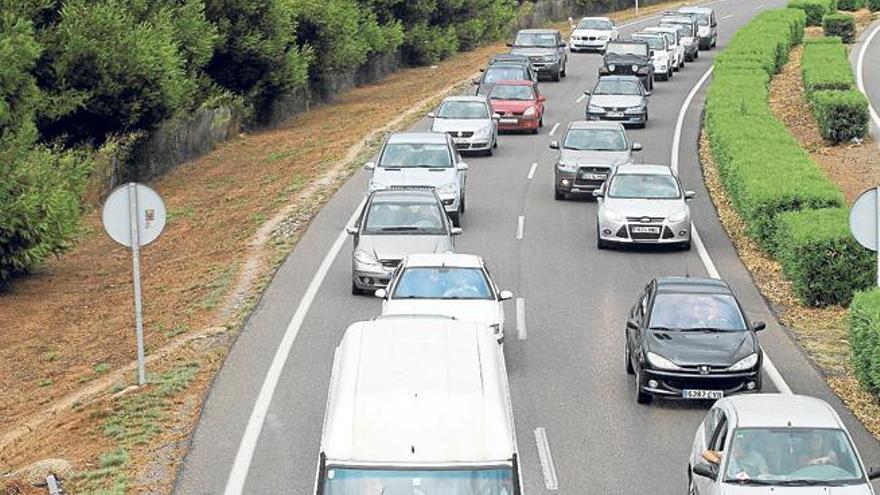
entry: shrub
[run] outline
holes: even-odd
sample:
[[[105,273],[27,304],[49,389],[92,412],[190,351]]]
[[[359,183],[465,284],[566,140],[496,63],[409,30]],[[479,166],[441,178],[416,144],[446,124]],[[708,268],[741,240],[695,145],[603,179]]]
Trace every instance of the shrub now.
[[[835,12],[837,8],[835,0],[790,0],[788,4],[788,8],[794,8],[803,10],[806,15],[806,24],[810,26],[817,26],[821,25],[823,16],[829,13]]]
[[[849,11],[855,11],[865,7],[865,0],[838,0],[838,10]]]
[[[826,36],[839,36],[843,42],[848,44],[853,41],[855,34],[855,20],[853,15],[849,14],[827,14],[822,19],[822,26]]]
[[[454,53],[458,50],[458,41],[454,28],[450,27],[442,28],[423,23],[411,27],[405,36],[406,58],[409,62],[418,65],[426,65],[433,64]]]
[[[867,4],[868,9],[872,12],[880,11],[880,0],[867,0],[866,4]]]
[[[863,385],[875,392],[880,392],[880,287],[856,293],[850,306],[849,323],[849,340],[853,353],[853,363],[856,374]]]
[[[784,213],[779,215],[776,235],[777,257],[787,278],[792,282],[794,291],[804,304],[816,306],[849,304],[855,291],[871,287],[875,280],[875,255],[860,245],[849,232],[848,221],[849,211],[845,208],[829,208]]]
[[[805,44],[802,61],[802,77],[808,98],[813,92],[821,90],[846,90],[853,89],[855,85],[854,77],[847,56],[846,48],[837,37],[817,38]]]
[[[865,96],[857,90],[838,91],[832,90],[815,91],[811,97],[813,111],[823,138],[832,143],[846,142],[855,138],[862,138],[867,135],[869,128],[869,105]]]

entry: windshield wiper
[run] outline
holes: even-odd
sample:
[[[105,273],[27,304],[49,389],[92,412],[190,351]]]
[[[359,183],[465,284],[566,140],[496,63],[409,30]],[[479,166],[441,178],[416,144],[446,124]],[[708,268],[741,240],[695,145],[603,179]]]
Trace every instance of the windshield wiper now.
[[[392,232],[418,231],[423,229],[419,227],[409,226],[396,226],[394,227],[382,227],[379,231]]]
[[[757,485],[768,486],[777,485],[777,483],[769,480],[751,479],[728,479],[727,482],[734,483],[742,485]]]
[[[784,480],[776,482],[775,484],[783,486],[843,486],[843,483],[833,481],[825,480],[792,479],[790,480]]]
[[[715,333],[726,332],[731,330],[727,330],[715,327],[691,327],[687,328],[683,328],[679,331],[686,332],[694,332]]]
[[[662,326],[653,326],[649,328],[650,330],[663,331],[676,331],[680,330],[678,328],[674,328]]]

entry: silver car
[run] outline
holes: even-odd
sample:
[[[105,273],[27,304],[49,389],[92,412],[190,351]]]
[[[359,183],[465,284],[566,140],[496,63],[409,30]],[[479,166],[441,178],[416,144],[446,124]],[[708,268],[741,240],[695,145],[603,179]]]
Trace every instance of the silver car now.
[[[698,26],[699,48],[705,50],[711,49],[717,45],[717,24],[713,9],[708,7],[698,6],[683,6],[678,9],[678,12],[684,13],[692,16],[696,18]]]
[[[683,189],[678,179],[667,165],[630,165],[618,168],[602,187],[592,193],[601,200],[597,212],[597,248],[604,249],[615,243],[634,244],[638,243],[678,245],[687,250],[691,248],[691,217],[687,201],[694,197],[694,193]]]
[[[497,147],[497,121],[486,98],[479,96],[454,96],[447,98],[441,103],[436,112],[429,113],[428,117],[433,119],[431,130],[435,132],[448,133],[459,152],[478,151],[492,156],[493,149]]]
[[[512,48],[510,53],[528,56],[538,74],[550,76],[552,80],[557,81],[566,76],[567,58],[566,43],[562,40],[560,32],[554,29],[523,29],[518,32],[513,43],[507,44]]]
[[[648,33],[654,33],[663,34],[667,39],[670,48],[673,52],[673,70],[677,71],[685,66],[685,51],[684,46],[681,42],[681,34],[678,28],[674,27],[657,27],[647,27],[641,32]]]
[[[718,400],[707,413],[695,434],[687,468],[689,494],[698,495],[830,494],[849,495],[874,495],[870,480],[880,478],[880,470],[867,471],[842,420],[830,405],[819,399],[800,395],[778,394],[737,395]]]
[[[641,144],[630,140],[624,128],[620,123],[608,122],[592,122],[580,121],[569,123],[560,141],[553,141],[549,144],[551,149],[559,150],[554,169],[555,199],[560,200],[565,199],[571,194],[590,193],[599,188],[618,165],[632,163],[633,159],[632,153],[643,149]]]
[[[459,227],[461,217],[466,207],[466,185],[468,165],[463,162],[450,135],[443,133],[419,132],[393,133],[386,141],[380,151],[377,162],[369,162],[364,165],[366,169],[372,171],[369,187],[370,192],[382,189],[405,187],[426,187],[435,189],[454,225]]]
[[[634,125],[640,127],[645,127],[648,120],[648,95],[640,79],[636,76],[601,76],[592,90],[583,92],[588,96],[585,114],[586,120],[607,120],[618,121],[625,125]]]
[[[369,196],[361,213],[354,225],[347,227],[347,233],[353,236],[352,270],[352,294],[361,294],[368,290],[374,290],[386,287],[394,271],[406,255],[420,253],[442,253],[455,250],[453,238],[461,233],[461,229],[452,226],[435,192],[429,189],[376,190]]]
[[[659,26],[664,27],[674,27],[678,29],[681,35],[681,41],[685,49],[685,57],[686,61],[695,61],[699,56],[699,49],[698,26],[697,21],[692,17],[686,14],[669,13],[660,18]]]

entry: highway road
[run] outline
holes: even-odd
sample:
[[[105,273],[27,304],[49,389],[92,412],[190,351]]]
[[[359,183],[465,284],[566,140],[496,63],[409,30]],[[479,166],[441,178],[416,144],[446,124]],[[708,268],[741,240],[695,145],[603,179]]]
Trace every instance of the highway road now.
[[[779,327],[721,227],[703,182],[695,151],[704,91],[695,88],[733,33],[761,9],[784,5],[784,0],[727,0],[712,2],[720,26],[718,49],[704,53],[669,82],[659,82],[651,99],[648,129],[630,131],[633,139],[646,145],[639,159],[649,163],[677,165],[685,187],[698,192],[690,207],[702,242],[690,252],[643,249],[597,251],[595,240],[595,202],[553,200],[553,153],[548,147],[551,129],[584,117],[580,95],[594,84],[601,57],[595,54],[571,54],[567,77],[560,83],[541,83],[548,100],[544,128],[539,135],[503,135],[494,158],[469,158],[468,208],[457,250],[484,256],[500,286],[522,299],[522,319],[517,321],[514,301],[508,304],[505,345],[526,494],[553,491],[543,475],[553,473],[558,481],[557,494],[680,494],[686,491],[686,462],[694,431],[708,407],[704,404],[658,401],[648,407],[635,404],[633,379],[624,372],[624,321],[637,293],[653,275],[720,275],[732,285],[751,318],[768,321],[768,329],[760,335],[762,345],[783,379],[764,376],[765,391],[785,389],[826,399],[841,412],[867,464],[880,466],[880,446],[842,406],[788,334]],[[313,489],[333,350],[349,323],[379,314],[379,299],[350,296],[350,241],[342,233],[365,194],[368,176],[362,170],[343,186],[318,215],[276,275],[235,344],[210,393],[175,489],[178,494],[309,494]],[[540,461],[533,431],[545,428],[553,464]],[[649,19],[622,27],[623,35],[657,22]],[[421,120],[413,128],[427,129],[428,120]],[[676,125],[689,94],[692,99]],[[522,239],[516,237],[522,216]]]
[[[880,107],[880,21],[875,21],[861,35],[850,51],[850,59],[856,75],[858,88],[867,96],[871,105],[871,122],[872,132],[880,147],[880,116],[877,111]]]

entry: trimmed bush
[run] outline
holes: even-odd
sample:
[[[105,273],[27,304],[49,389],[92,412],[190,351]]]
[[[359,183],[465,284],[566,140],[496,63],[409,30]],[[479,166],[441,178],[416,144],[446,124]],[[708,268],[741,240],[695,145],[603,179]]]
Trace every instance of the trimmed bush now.
[[[865,0],[838,0],[838,10],[849,11],[855,11],[865,7]]]
[[[837,143],[849,141],[855,138],[861,138],[867,135],[869,128],[869,105],[865,96],[857,90],[838,91],[832,90],[824,90],[812,93],[811,100],[814,114],[817,120],[823,138],[832,143]]]
[[[801,68],[804,87],[809,98],[813,92],[821,90],[847,90],[854,89],[855,82],[852,70],[848,60],[846,48],[837,36],[827,38],[817,38],[805,43]]]
[[[822,19],[822,26],[826,36],[836,36],[840,37],[843,43],[852,43],[855,35],[855,20],[853,15],[849,14],[827,14]]]
[[[869,10],[872,12],[880,11],[880,0],[867,0],[866,4]]]
[[[853,363],[856,374],[863,385],[875,392],[880,392],[880,287],[856,293],[850,307],[849,322],[849,340],[853,353]]]
[[[829,13],[837,11],[837,2],[833,0],[790,0],[788,4],[788,8],[794,8],[803,10],[806,15],[806,23],[810,26],[817,26],[821,25],[823,16]]]
[[[848,208],[829,208],[784,213],[779,215],[776,234],[777,258],[786,277],[792,282],[794,291],[803,303],[814,306],[837,305],[848,305],[856,291],[871,287],[875,280],[875,255],[860,245],[848,230]]]

